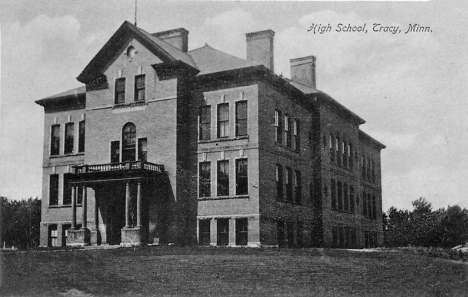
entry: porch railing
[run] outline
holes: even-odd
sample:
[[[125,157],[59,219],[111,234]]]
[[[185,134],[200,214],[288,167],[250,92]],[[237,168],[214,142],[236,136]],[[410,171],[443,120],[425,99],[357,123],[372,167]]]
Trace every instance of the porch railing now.
[[[141,161],[130,161],[128,162],[112,163],[89,165],[85,164],[81,165],[77,165],[73,166],[75,174],[91,173],[104,172],[110,172],[132,170],[144,170],[162,173],[164,172],[164,166],[162,165]]]

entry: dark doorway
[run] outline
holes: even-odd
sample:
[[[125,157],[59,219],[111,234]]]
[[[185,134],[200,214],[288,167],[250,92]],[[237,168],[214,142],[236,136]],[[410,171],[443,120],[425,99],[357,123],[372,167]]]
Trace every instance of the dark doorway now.
[[[95,193],[98,195],[99,205],[104,223],[106,227],[106,243],[110,245],[118,245],[121,241],[121,230],[125,225],[125,184],[111,183],[107,183],[98,189],[100,190]]]
[[[224,245],[228,245],[229,243],[229,219],[218,219],[217,222],[217,245],[221,246]]]

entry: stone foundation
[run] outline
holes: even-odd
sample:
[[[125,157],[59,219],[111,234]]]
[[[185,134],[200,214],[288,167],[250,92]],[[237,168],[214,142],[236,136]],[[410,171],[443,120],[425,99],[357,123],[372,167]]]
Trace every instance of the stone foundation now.
[[[68,235],[67,242],[67,246],[85,246],[90,245],[90,230],[86,228],[80,228],[82,229],[74,230],[69,230]]]
[[[132,227],[134,228],[127,227],[123,227],[121,231],[121,243],[120,245],[124,247],[133,246],[139,246],[145,244],[142,240],[143,236],[142,235],[142,231],[141,227]]]

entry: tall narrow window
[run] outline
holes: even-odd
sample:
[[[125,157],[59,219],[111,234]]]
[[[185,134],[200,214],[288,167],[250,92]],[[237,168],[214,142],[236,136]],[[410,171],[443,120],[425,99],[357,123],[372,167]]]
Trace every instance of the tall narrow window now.
[[[58,123],[57,125],[53,125],[51,128],[51,155],[59,155],[60,153],[60,126]]]
[[[116,163],[120,162],[120,142],[118,141],[112,141],[111,144],[111,163]]]
[[[238,218],[240,219],[236,219],[236,245],[247,245],[248,241],[248,219],[246,218]]]
[[[143,74],[141,75],[139,75],[135,76],[135,101],[138,102],[145,101],[145,75]]]
[[[199,139],[202,140],[210,140],[211,128],[211,106],[201,106],[199,110]]]
[[[73,153],[74,139],[74,123],[68,123],[66,124],[65,125],[65,145],[64,152],[65,154],[69,154]]]
[[[51,176],[50,174],[49,187],[49,205],[58,205],[58,193],[59,179],[59,175],[57,174],[52,174]]]
[[[371,175],[370,172],[371,171],[370,168],[370,159],[368,156],[367,160],[366,175],[367,180],[370,180]]]
[[[248,164],[247,159],[238,159],[240,160],[236,160],[236,195],[244,195],[248,194]]]
[[[247,114],[248,116],[247,107],[247,101],[239,101],[241,102],[236,102],[236,136],[242,136],[247,135]]]
[[[364,155],[362,155],[362,161],[361,176],[364,180],[366,176],[366,159]]]
[[[343,190],[344,196],[343,194],[344,198],[344,209],[345,211],[349,211],[349,197],[348,186],[345,182],[344,185]]]
[[[346,168],[348,168],[348,160],[349,148],[348,143],[347,145],[344,141],[343,144],[343,166]]]
[[[78,148],[78,152],[84,152],[85,150],[85,122],[84,120],[79,122],[79,131]]]
[[[342,193],[343,195],[342,188],[342,184],[339,180],[337,183],[337,195],[338,209],[341,210],[343,209],[343,204]]]
[[[347,148],[346,144],[343,139],[341,142],[341,146],[340,149],[342,157],[341,156],[342,162],[343,167],[347,167],[347,161],[346,148]]]
[[[59,246],[58,241],[58,236],[57,225],[53,224],[55,225],[49,225],[49,240],[48,245],[54,247]]]
[[[368,208],[367,213],[369,218],[372,218],[373,217],[372,208],[372,198],[370,193],[368,193],[367,196],[367,206]]]
[[[218,136],[219,138],[228,137],[229,135],[229,105],[228,103],[218,104]]]
[[[209,162],[203,162],[199,164],[199,196],[202,197],[210,197],[211,195],[211,163]]]
[[[295,151],[300,151],[300,124],[299,120],[294,120],[293,128],[294,138],[294,142],[293,149],[297,150]]]
[[[285,135],[285,139],[286,145],[287,147],[291,147],[291,118],[287,115],[285,115],[284,118],[285,132],[284,130]]]
[[[64,174],[63,179],[63,205],[70,205],[72,201],[72,193],[71,189],[70,180],[71,174]]]
[[[353,169],[353,165],[352,152],[352,144],[348,144],[348,165],[351,170]]]
[[[221,246],[226,245],[228,245],[229,241],[229,219],[217,219],[217,245]]]
[[[336,183],[334,179],[331,179],[331,205],[332,209],[336,209],[337,207],[336,187]]]
[[[330,162],[334,162],[335,160],[334,145],[333,147],[334,141],[334,137],[331,133],[330,135],[329,142],[330,158]]]
[[[279,201],[283,201],[284,194],[283,193],[283,171],[282,166],[277,164],[276,167],[276,180],[277,196],[277,200]]]
[[[372,195],[372,218],[375,219],[377,218],[377,212],[376,197],[375,195]]]
[[[139,139],[138,140],[138,160],[145,162],[147,161],[147,139],[145,138],[141,138]]]
[[[295,172],[295,187],[296,199],[296,203],[300,205],[302,201],[302,191],[301,176],[301,172],[297,170]]]
[[[364,217],[367,217],[367,196],[365,192],[362,192],[362,203],[363,211],[362,213]]]
[[[205,220],[207,219],[203,220],[199,220],[199,244],[202,245],[210,245],[210,220]]]
[[[351,186],[349,188],[349,192],[350,212],[353,213],[354,213],[354,209],[355,205],[354,198],[354,188],[355,187]]]
[[[286,201],[291,202],[293,201],[292,188],[292,169],[288,167],[286,167],[285,174],[286,174],[285,178],[286,186]]]
[[[283,143],[282,142],[282,116],[281,111],[277,110],[275,110],[275,141],[279,144]]]
[[[229,162],[228,160],[224,160],[222,161],[218,161],[217,183],[217,195],[220,196],[228,196],[229,194]]]
[[[374,160],[371,160],[371,169],[372,181],[374,184],[376,180],[375,169],[375,165]]]
[[[283,220],[278,220],[277,223],[277,238],[278,246],[280,247],[284,247],[285,245],[285,224]]]
[[[342,158],[340,151],[340,140],[337,136],[335,139],[335,143],[336,157],[337,163],[340,167],[341,165],[341,156]]]
[[[128,123],[123,126],[122,140],[122,162],[133,161],[135,161],[136,139],[136,128],[134,124],[132,123]]]
[[[76,193],[77,201],[77,205],[81,205],[83,200],[83,187],[76,187],[77,195]]]
[[[115,82],[115,104],[121,104],[125,103],[125,85],[126,81],[125,78],[117,78]]]

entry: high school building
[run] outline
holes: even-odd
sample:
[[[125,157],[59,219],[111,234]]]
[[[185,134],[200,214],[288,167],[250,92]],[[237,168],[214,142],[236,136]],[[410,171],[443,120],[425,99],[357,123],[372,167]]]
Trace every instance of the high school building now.
[[[104,244],[137,245],[149,243],[166,243],[229,246],[291,246],[363,247],[380,245],[382,241],[382,203],[380,150],[386,147],[359,129],[364,120],[328,95],[316,89],[315,56],[290,59],[291,79],[276,75],[274,71],[274,32],[270,30],[246,34],[247,57],[243,60],[206,45],[188,52],[188,31],[183,28],[151,34],[125,21],[77,78],[85,86],[36,101],[45,110],[41,246]]]

